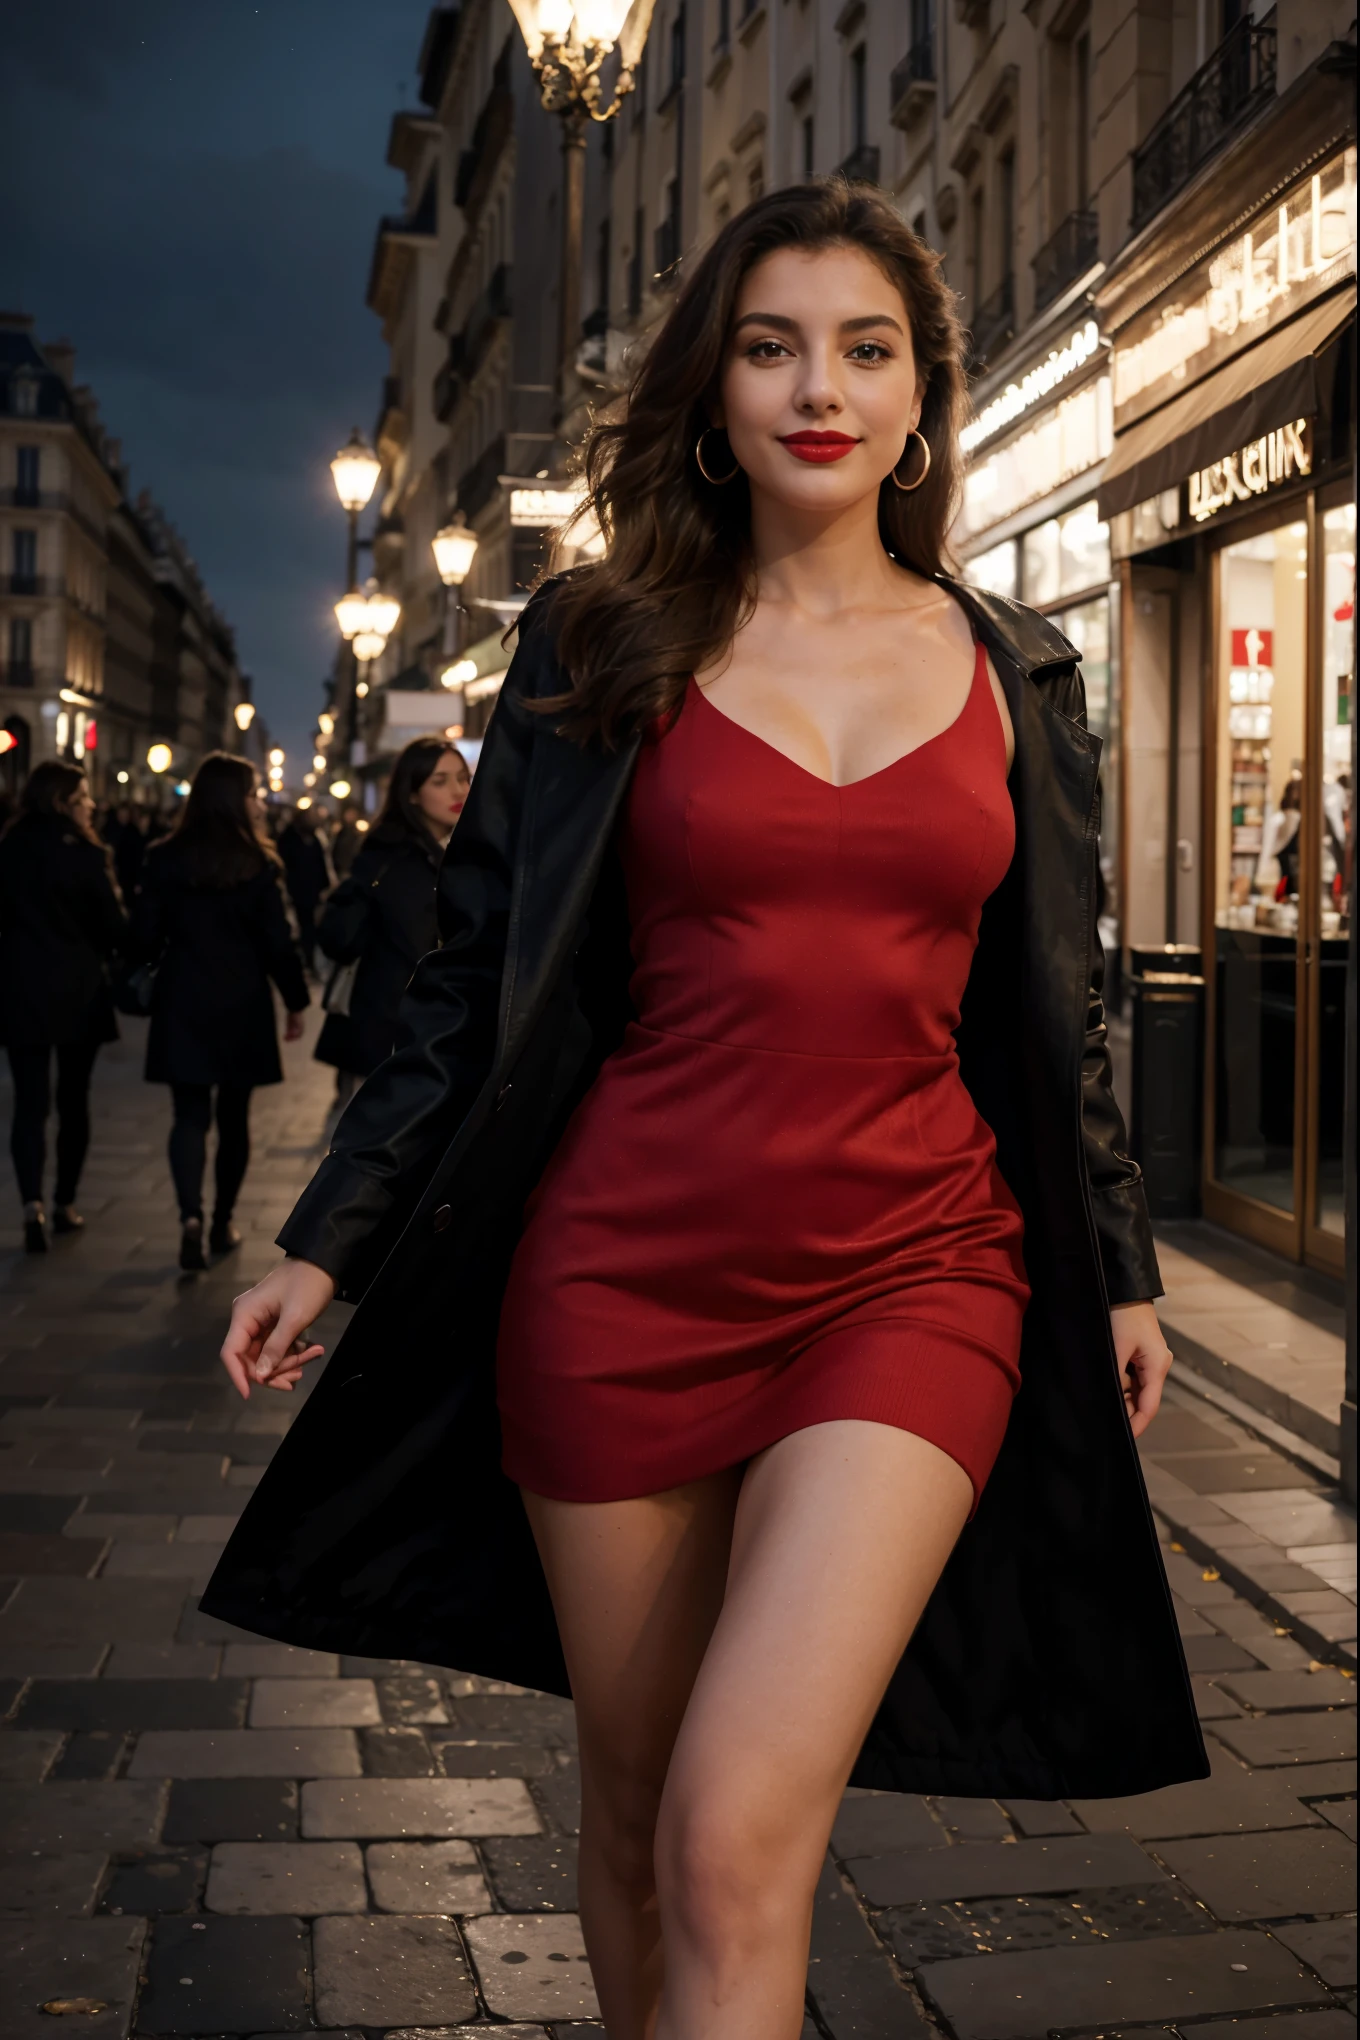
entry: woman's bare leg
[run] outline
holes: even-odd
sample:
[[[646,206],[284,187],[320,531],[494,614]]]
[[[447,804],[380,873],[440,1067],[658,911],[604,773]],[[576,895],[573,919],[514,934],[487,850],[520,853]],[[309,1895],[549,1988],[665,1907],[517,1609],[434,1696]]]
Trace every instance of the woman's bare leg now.
[[[583,1805],[579,1876],[582,1925],[609,2040],[652,2040],[661,1985],[661,1950],[653,1861],[657,1813],[676,1735],[723,1600],[740,1475],[735,1471],[649,1498],[599,1505],[563,1503],[523,1494],[555,1606],[573,1686],[581,1751]]]
[[[656,1862],[665,1966],[656,2040],[797,2040],[802,2024],[813,1894],[841,1794],[883,1692],[968,1515],[972,1486],[960,1467],[939,1449],[912,1434],[869,1422],[838,1420],[790,1435],[752,1462],[740,1493],[725,1598],[674,1745],[658,1820]]]

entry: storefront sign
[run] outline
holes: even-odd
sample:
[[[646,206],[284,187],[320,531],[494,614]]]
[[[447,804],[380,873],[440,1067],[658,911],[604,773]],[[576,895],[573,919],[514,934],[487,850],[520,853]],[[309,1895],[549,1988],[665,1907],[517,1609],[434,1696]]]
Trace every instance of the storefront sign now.
[[[1055,350],[1018,380],[1007,385],[960,434],[960,443],[966,453],[970,453],[1045,399],[1061,383],[1079,371],[1098,351],[1100,344],[1098,328],[1093,320],[1089,320],[1079,329],[1074,331],[1064,346]]]
[[[1171,295],[1131,324],[1116,342],[1113,354],[1113,396],[1116,428],[1120,431],[1164,402],[1184,387],[1290,318],[1356,268],[1356,151],[1352,147],[1293,188],[1279,204],[1261,213],[1242,234],[1189,272]]]
[[[963,540],[988,529],[1099,464],[1111,450],[1112,428],[1109,374],[1104,374],[1056,404],[1042,420],[972,467],[965,478],[964,501],[956,535]]]
[[[1309,420],[1301,419],[1267,434],[1189,478],[1188,503],[1190,518],[1201,523],[1234,502],[1246,502],[1298,474],[1305,476],[1311,472],[1312,458]]]
[[[510,520],[513,527],[542,528],[558,526],[579,509],[584,500],[585,491],[580,485],[567,488],[517,486],[510,489]]]

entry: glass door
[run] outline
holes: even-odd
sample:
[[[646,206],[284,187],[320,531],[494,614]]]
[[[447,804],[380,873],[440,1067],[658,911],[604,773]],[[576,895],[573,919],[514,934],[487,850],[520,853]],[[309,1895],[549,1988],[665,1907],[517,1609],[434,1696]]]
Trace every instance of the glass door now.
[[[1316,635],[1320,652],[1316,731],[1310,749],[1316,762],[1312,770],[1308,936],[1307,942],[1309,1058],[1308,1107],[1308,1152],[1305,1249],[1309,1258],[1340,1273],[1344,1270],[1344,1199],[1342,1145],[1345,1062],[1345,1004],[1354,856],[1352,750],[1356,507],[1352,501],[1329,502],[1323,497],[1316,521],[1317,590]]]
[[[1302,1124],[1300,889],[1303,866],[1308,638],[1308,523],[1300,515],[1222,546],[1217,555],[1215,675],[1212,1014],[1205,1212],[1296,1258],[1300,1252],[1298,1183]]]
[[[1340,1273],[1344,1263],[1343,1122],[1346,987],[1354,829],[1351,778],[1355,564],[1355,503],[1322,496],[1274,523],[1259,522],[1217,550],[1211,743],[1213,784],[1211,862],[1213,952],[1210,964],[1205,1214],[1281,1252]]]

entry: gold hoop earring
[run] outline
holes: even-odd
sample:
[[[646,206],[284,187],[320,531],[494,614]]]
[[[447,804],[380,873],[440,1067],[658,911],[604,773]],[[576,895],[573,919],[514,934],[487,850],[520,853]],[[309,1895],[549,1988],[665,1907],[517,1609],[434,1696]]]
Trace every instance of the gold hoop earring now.
[[[903,483],[899,478],[895,466],[890,475],[895,487],[902,493],[912,493],[923,484],[930,470],[932,457],[929,442],[919,430],[915,429],[908,434],[908,444],[913,438],[919,441],[922,449],[923,459],[920,475],[911,483]]]
[[[733,480],[740,471],[740,464],[734,456],[731,470],[726,476],[716,476],[710,473],[704,463],[702,452],[703,439],[711,432],[722,428],[708,427],[700,434],[695,446],[694,455],[699,470],[704,479],[714,486],[725,486]]]

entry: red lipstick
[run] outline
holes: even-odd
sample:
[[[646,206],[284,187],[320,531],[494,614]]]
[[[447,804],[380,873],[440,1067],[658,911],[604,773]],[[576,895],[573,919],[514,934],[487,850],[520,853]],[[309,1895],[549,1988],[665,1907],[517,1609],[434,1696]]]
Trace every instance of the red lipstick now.
[[[812,464],[827,464],[845,457],[859,442],[856,438],[834,431],[803,430],[781,438],[781,443],[796,457]]]

